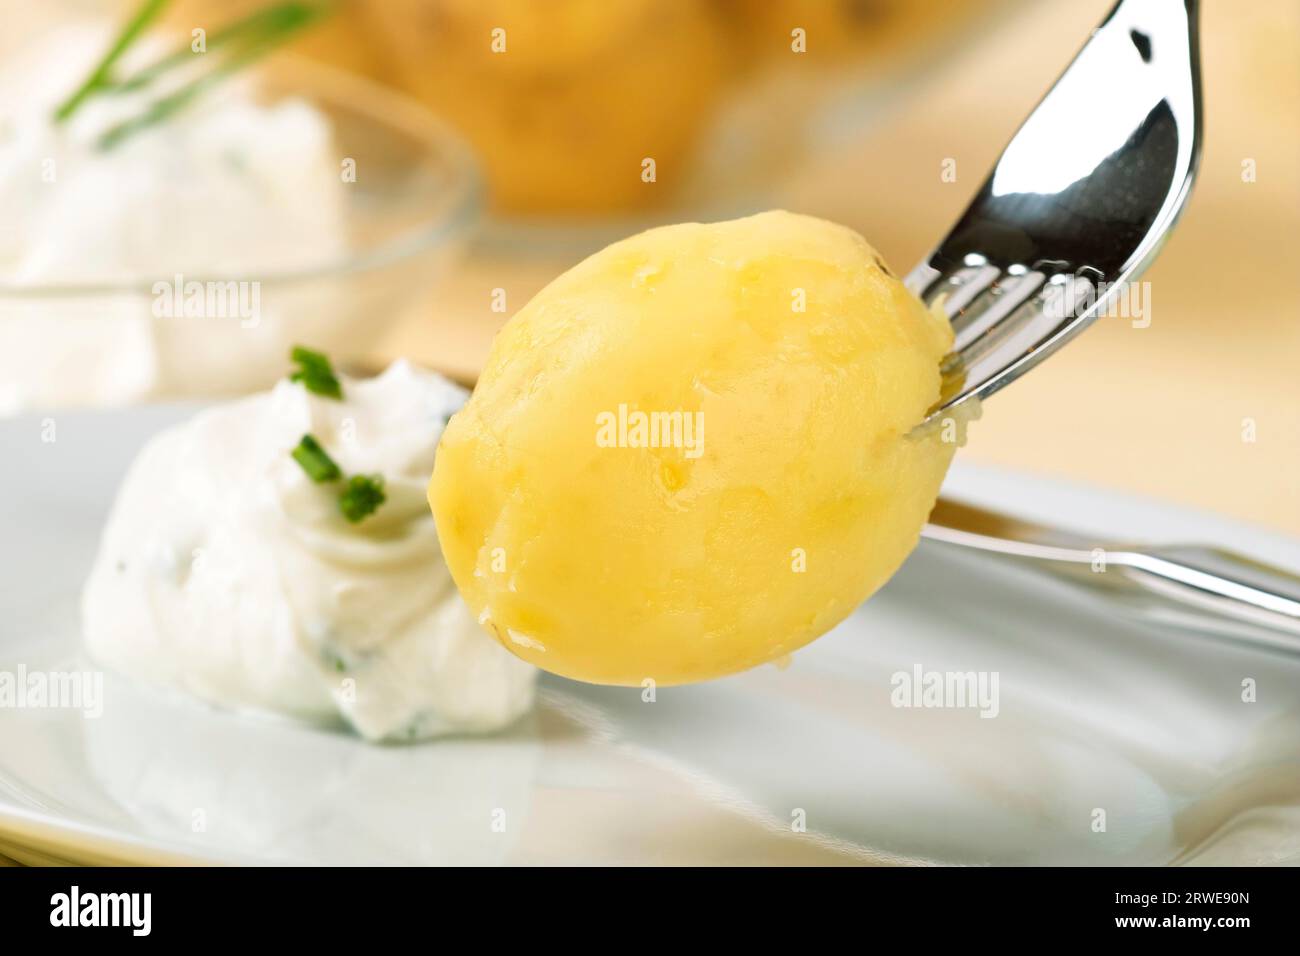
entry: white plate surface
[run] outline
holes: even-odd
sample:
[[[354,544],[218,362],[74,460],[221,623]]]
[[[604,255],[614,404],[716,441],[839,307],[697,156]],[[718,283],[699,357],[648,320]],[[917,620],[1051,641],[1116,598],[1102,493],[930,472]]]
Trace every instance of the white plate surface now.
[[[507,734],[400,747],[373,747],[343,733],[232,714],[106,674],[103,715],[93,719],[73,710],[0,708],[0,851],[27,861],[123,862],[652,864],[905,862],[1134,864],[1300,862],[1300,661],[1145,623],[1058,582],[942,546],[924,543],[889,586],[848,621],[780,668],[772,666],[701,686],[662,689],[647,703],[640,689],[598,688],[546,677],[538,709]],[[107,508],[128,462],[148,434],[189,412],[170,408],[58,415],[52,443],[40,417],[0,422],[0,671],[89,668],[79,648],[78,597]],[[1118,538],[1212,541],[1300,569],[1300,543],[1208,516],[1059,483],[957,465],[945,489],[951,494]],[[894,708],[891,677],[920,665],[924,670],[997,672],[999,715],[984,720],[975,709]],[[1257,700],[1241,699],[1246,679],[1255,681]]]

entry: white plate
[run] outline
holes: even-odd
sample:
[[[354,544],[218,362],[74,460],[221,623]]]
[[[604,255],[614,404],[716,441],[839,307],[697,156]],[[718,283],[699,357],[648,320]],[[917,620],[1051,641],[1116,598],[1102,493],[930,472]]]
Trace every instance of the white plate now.
[[[887,588],[837,630],[797,655],[786,670],[770,666],[707,685],[662,689],[647,703],[640,689],[601,688],[546,677],[538,710],[505,735],[376,748],[344,734],[224,712],[107,674],[102,717],[71,710],[0,709],[0,851],[26,861],[321,863],[814,863],[931,861],[962,863],[1300,862],[1300,661],[1137,622],[1061,584],[941,546],[924,544]],[[149,433],[188,412],[173,408],[59,415],[48,443],[50,422],[31,417],[0,423],[0,601],[0,670],[66,670],[89,666],[79,652],[77,599],[107,507],[128,461]],[[1052,482],[958,465],[949,477],[948,493],[1121,537],[1215,540],[1284,565],[1300,568],[1300,543],[1205,516]],[[926,670],[997,672],[1000,713],[986,720],[974,709],[897,708],[891,704],[892,674]],[[1256,685],[1258,700],[1243,702],[1242,684]]]

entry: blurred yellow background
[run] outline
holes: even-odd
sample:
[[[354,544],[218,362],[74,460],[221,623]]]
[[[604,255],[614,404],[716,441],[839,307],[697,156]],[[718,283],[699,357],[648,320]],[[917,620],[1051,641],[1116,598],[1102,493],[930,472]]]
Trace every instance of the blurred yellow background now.
[[[1151,284],[1151,326],[1134,329],[1126,319],[1104,319],[1038,370],[992,398],[961,456],[966,460],[1060,476],[1212,510],[1300,534],[1300,308],[1291,285],[1300,268],[1300,5],[1291,0],[1209,1],[1201,6],[1202,73],[1207,131],[1199,178],[1188,210],[1157,264],[1144,276]],[[781,205],[855,226],[902,272],[921,259],[965,206],[1003,146],[1111,6],[1110,0],[1030,0],[918,79],[872,128],[815,157],[779,187]],[[480,252],[441,293],[433,314],[415,314],[376,350],[381,356],[408,354],[462,375],[473,375],[505,315],[492,311],[492,289],[505,288],[511,313],[566,264],[562,257],[523,264]],[[957,182],[941,182],[940,163],[949,156],[957,161]],[[1254,163],[1255,182],[1243,181],[1244,162]],[[1088,117],[1081,116],[1078,135],[1087,136]],[[1253,421],[1255,441],[1242,440]]]
[[[1202,76],[1206,119],[1205,151],[1190,208],[1150,272],[1151,324],[1137,329],[1123,319],[1103,319],[1045,365],[990,400],[961,458],[1069,478],[1207,509],[1300,534],[1300,312],[1291,285],[1300,268],[1300,4],[1293,0],[1206,0],[1201,5]],[[977,15],[980,26],[908,77],[869,121],[846,125],[840,136],[770,184],[770,204],[843,222],[861,231],[899,273],[908,270],[943,235],[981,183],[1004,144],[1112,5],[1112,0],[911,0],[879,0],[869,6],[898,22],[895,50],[955,12]],[[512,99],[467,80],[482,64],[446,61],[442,49],[399,42],[408,21],[430,35],[554,5],[525,0],[352,0],[354,12],[303,43],[304,51],[415,93],[465,126]],[[527,255],[502,247],[498,222],[495,241],[481,240],[429,303],[412,303],[411,315],[374,345],[371,358],[381,360],[403,354],[467,380],[480,368],[495,330],[537,290],[587,250],[535,241]],[[716,70],[753,71],[754,63],[734,53],[698,69],[699,50],[680,51],[681,35],[664,36],[643,28],[657,10],[671,10],[680,30],[693,0],[610,0],[575,4],[593,17],[569,24],[572,44],[605,50],[612,35],[639,49],[659,49],[689,58],[644,75],[638,103],[667,83],[675,109],[637,114],[636,120],[662,130],[666,156],[676,151],[675,124],[697,124],[694,100],[712,93]],[[629,125],[605,89],[606,72],[629,57],[607,57],[582,67],[579,88],[549,93],[547,63],[529,65],[537,121],[571,113],[607,133],[610,152],[579,152],[580,124],[552,143],[532,124],[516,146],[540,151],[542,168],[565,197],[574,185],[544,163],[573,154],[579,183],[600,178],[600,163],[626,161],[619,145]],[[745,35],[774,9],[797,10],[808,22],[810,52],[826,48],[828,0],[789,0],[774,7],[749,0],[710,0],[726,31]],[[488,173],[499,181],[514,169],[509,115],[504,125],[483,118],[480,142],[495,145]],[[450,92],[425,89],[409,67],[421,55],[430,74],[460,70]],[[219,8],[226,17],[255,0],[185,0],[179,11]],[[853,41],[878,61],[889,56],[867,27]],[[530,194],[504,191],[512,212],[530,207]],[[73,10],[103,10],[106,0],[69,0]],[[955,183],[939,177],[945,159],[958,163]],[[493,310],[496,289],[505,290],[506,311]],[[562,43],[552,53],[573,70]],[[1088,136],[1088,116],[1080,116],[1079,137]],[[686,87],[671,84],[675,74],[690,75]],[[545,16],[522,19],[545,29]],[[1001,10],[990,24],[988,6]]]

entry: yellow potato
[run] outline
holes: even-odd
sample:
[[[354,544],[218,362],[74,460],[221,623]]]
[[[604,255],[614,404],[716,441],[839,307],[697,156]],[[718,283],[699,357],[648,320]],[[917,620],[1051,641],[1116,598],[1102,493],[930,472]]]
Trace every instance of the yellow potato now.
[[[938,433],[910,434],[940,393],[939,362],[952,341],[947,324],[910,294],[861,237],[849,229],[810,217],[771,212],[730,222],[665,226],[614,244],[555,279],[502,328],[471,401],[453,417],[441,440],[429,494],[445,558],[462,595],[479,619],[508,649],[537,666],[571,678],[611,684],[674,684],[717,677],[781,657],[830,629],[889,578],[914,546],[955,449]],[[657,414],[676,428],[640,431],[638,413]]]
[[[527,216],[553,214],[600,215],[666,204],[689,175],[694,151],[733,72],[727,21],[705,0],[340,0],[330,16],[294,38],[291,50],[396,85],[416,97],[458,129],[480,155],[494,210]],[[173,27],[215,29],[268,4],[268,0],[179,0],[169,20]],[[655,181],[643,181],[643,161],[655,160]],[[120,0],[131,10],[139,0]]]
[[[945,0],[941,3],[926,3],[913,0],[717,0],[735,32],[755,57],[790,61],[795,29],[802,30],[802,47],[809,62],[819,63],[902,55],[953,30],[991,6],[991,0]]]
[[[516,214],[601,214],[664,204],[687,177],[690,158],[729,74],[725,30],[710,6],[698,0],[436,0],[371,0],[363,5],[364,21],[390,50],[405,87],[460,130],[480,154],[494,209]],[[656,161],[654,182],[643,181],[643,161]]]

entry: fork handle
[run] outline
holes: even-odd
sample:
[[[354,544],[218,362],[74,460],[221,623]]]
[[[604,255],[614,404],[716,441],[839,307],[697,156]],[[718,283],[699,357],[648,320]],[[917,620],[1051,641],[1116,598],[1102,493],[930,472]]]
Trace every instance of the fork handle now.
[[[1113,546],[950,499],[940,498],[923,533],[926,538],[972,549],[1004,555],[1138,605],[1150,616],[1194,629],[1300,654],[1300,576],[1225,549],[1201,546]]]
[[[1300,577],[1287,571],[1224,549],[1195,546],[1168,546],[1120,553],[1115,560],[1118,570],[1136,592],[1166,601],[1173,613],[1156,616],[1178,618],[1184,625],[1221,632],[1225,627],[1237,637],[1300,653]]]
[[[999,552],[1032,561],[1038,567],[1137,605],[1145,616],[1166,623],[1277,650],[1300,655],[1300,576],[1225,549],[1196,546],[1154,546],[1136,550],[1102,549],[1093,552],[1059,548],[1004,546]],[[1097,562],[1104,555],[1104,574]],[[958,542],[980,547],[975,541]]]

